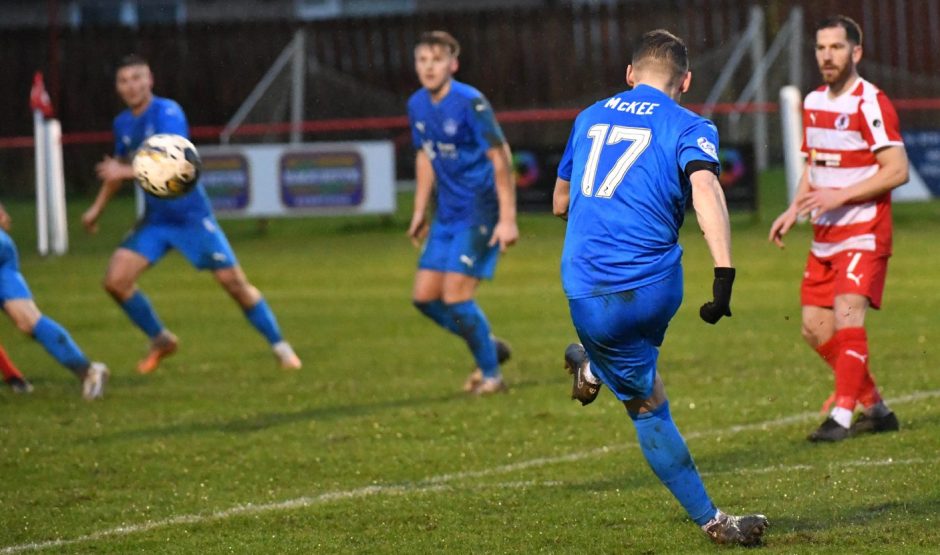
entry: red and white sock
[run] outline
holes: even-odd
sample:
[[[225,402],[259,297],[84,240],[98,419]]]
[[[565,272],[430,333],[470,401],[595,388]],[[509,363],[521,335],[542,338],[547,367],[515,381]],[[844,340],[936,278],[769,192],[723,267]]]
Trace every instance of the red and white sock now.
[[[835,408],[832,417],[836,418],[836,409],[844,409],[838,412],[843,421],[847,410],[850,417],[863,393],[870,402],[876,395],[879,402],[880,397],[868,369],[868,348],[866,330],[862,327],[838,329],[833,338],[838,344],[838,356],[835,362],[836,388]]]
[[[839,354],[839,348],[838,341],[834,335],[825,343],[816,347],[817,353],[831,369],[834,376],[836,369],[835,364]],[[836,397],[835,392],[825,400],[821,408],[820,413],[825,414],[829,412],[830,408],[834,402]]]

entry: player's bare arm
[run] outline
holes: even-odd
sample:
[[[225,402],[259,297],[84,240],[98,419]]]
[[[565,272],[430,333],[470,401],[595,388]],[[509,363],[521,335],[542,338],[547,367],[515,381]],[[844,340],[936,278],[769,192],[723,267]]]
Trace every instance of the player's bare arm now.
[[[88,233],[97,233],[97,222],[108,203],[126,181],[134,178],[133,169],[129,164],[111,156],[105,156],[103,160],[96,165],[96,173],[102,184],[92,205],[82,214],[82,224]]]
[[[426,235],[428,228],[427,210],[434,182],[434,171],[429,158],[423,150],[419,150],[416,155],[416,187],[413,212],[412,218],[407,233],[413,244],[418,247]]]
[[[796,222],[799,216],[798,203],[811,189],[811,185],[809,181],[809,170],[807,166],[804,170],[797,188],[794,200],[788,208],[776,218],[771,227],[768,237],[768,241],[772,242],[781,249],[786,247],[782,238],[792,227]]]
[[[798,206],[799,214],[808,214],[814,211],[814,219],[831,210],[847,204],[862,202],[876,198],[907,182],[909,169],[907,156],[903,146],[890,146],[878,150],[875,154],[879,167],[878,171],[870,177],[851,186],[840,189],[812,189],[799,199]]]
[[[556,182],[553,194],[553,214],[567,222],[570,199],[570,181],[565,180],[560,178],[556,178]]]
[[[12,226],[12,220],[5,208],[1,203],[0,206],[0,229],[3,229],[5,231],[9,231]]]
[[[693,205],[696,213],[698,222],[713,259],[715,267],[731,268],[732,264],[731,255],[731,242],[730,223],[723,190],[715,174],[706,170],[700,170],[691,174],[690,179],[692,186]]]
[[[499,245],[501,252],[505,252],[508,247],[516,243],[519,233],[516,218],[516,195],[511,164],[511,152],[507,143],[492,147],[487,150],[487,156],[493,165],[495,184],[499,205],[499,218],[489,245]]]
[[[700,306],[700,316],[706,323],[715,324],[723,317],[731,317],[730,302],[736,270],[732,267],[730,222],[722,188],[715,174],[707,170],[694,171],[690,176],[692,187],[693,203],[699,225],[702,230],[714,262],[714,277],[712,287],[713,298]]]

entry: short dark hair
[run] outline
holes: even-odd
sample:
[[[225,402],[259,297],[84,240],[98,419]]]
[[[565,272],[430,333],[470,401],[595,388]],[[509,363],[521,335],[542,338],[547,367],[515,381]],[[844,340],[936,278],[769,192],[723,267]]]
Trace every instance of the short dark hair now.
[[[132,53],[125,56],[120,59],[116,68],[116,71],[127,67],[143,65],[149,67],[149,62],[143,56],[136,54]]]
[[[685,44],[681,39],[665,29],[657,29],[645,33],[634,45],[632,57],[632,64],[637,71],[652,61],[671,74],[674,79],[682,78],[689,70],[689,61],[688,50]]]
[[[862,45],[863,34],[861,28],[857,22],[849,17],[841,14],[828,17],[819,22],[815,28],[815,32],[828,28],[841,27],[845,30],[847,39],[857,45]]]
[[[459,42],[448,32],[440,30],[435,30],[422,33],[415,44],[415,48],[422,46],[428,46],[433,47],[437,46],[445,48],[455,57],[459,56],[460,50]]]

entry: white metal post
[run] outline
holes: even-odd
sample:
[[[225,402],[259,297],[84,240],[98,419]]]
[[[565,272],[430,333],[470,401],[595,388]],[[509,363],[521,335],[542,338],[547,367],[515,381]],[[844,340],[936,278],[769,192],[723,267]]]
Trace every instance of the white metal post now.
[[[33,114],[34,124],[34,141],[36,184],[37,249],[40,255],[46,255],[49,251],[47,197],[47,184],[46,137],[44,117],[40,110],[34,110]]]
[[[750,11],[750,25],[757,29],[750,44],[750,55],[752,71],[760,71],[765,54],[764,12],[761,7],[754,5]],[[768,134],[767,115],[763,110],[758,110],[753,113],[754,129],[753,136],[756,166],[758,171],[764,171],[768,164]],[[766,73],[757,82],[754,99],[757,104],[762,105],[767,102],[766,79]]]
[[[801,7],[797,6],[792,9],[789,18],[789,30],[790,34],[789,41],[789,84],[795,87],[799,90],[802,88],[803,56],[804,48],[803,42],[804,38],[803,27],[803,11]]]
[[[46,145],[46,160],[48,167],[47,175],[48,193],[47,197],[51,250],[54,255],[64,255],[68,249],[68,236],[66,208],[63,155],[61,137],[62,133],[60,122],[56,119],[48,119],[46,123],[45,141]]]
[[[291,113],[291,123],[290,142],[294,144],[300,143],[302,139],[302,124],[304,116],[304,110],[306,71],[305,31],[300,29],[295,33],[294,42],[294,48],[292,64]]]
[[[793,200],[805,165],[801,151],[803,136],[801,98],[801,92],[796,86],[788,85],[780,89],[780,110],[784,157],[785,174],[789,201]]]
[[[235,131],[244,121],[252,109],[262,97],[280,73],[292,59],[296,39],[292,39],[291,43],[286,46],[275,61],[226,125],[220,134],[220,144],[228,144]]]

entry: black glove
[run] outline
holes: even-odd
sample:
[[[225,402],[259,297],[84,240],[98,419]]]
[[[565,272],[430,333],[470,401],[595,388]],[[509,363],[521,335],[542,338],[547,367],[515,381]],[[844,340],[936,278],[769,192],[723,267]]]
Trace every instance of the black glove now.
[[[700,317],[706,322],[710,324],[715,324],[724,316],[731,317],[730,304],[733,283],[735,276],[735,269],[726,267],[716,267],[714,270],[713,293],[713,300],[705,303],[700,309]]]

